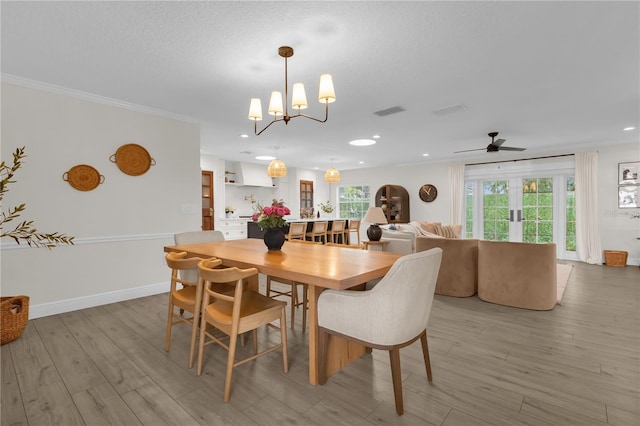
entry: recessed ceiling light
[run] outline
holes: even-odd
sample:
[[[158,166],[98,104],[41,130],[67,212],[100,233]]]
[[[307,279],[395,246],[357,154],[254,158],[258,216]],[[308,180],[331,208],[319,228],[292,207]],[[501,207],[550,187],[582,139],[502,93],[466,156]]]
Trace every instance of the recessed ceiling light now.
[[[277,157],[266,155],[262,155],[260,156],[256,156],[255,159],[260,160],[264,160],[268,161],[273,160]]]
[[[359,161],[359,164],[363,164],[366,162],[362,161]]]
[[[372,139],[356,139],[358,140],[353,140],[349,142],[350,145],[357,146],[367,146],[372,145],[376,143],[376,141]]]
[[[634,127],[627,127],[622,130],[627,131],[633,130],[636,128]]]
[[[423,153],[422,155],[423,157],[427,157],[431,154],[427,153]]]
[[[240,137],[243,138],[247,138],[249,137],[248,134],[240,134]]]
[[[380,135],[376,134],[372,136],[374,139],[379,139],[380,137]]]

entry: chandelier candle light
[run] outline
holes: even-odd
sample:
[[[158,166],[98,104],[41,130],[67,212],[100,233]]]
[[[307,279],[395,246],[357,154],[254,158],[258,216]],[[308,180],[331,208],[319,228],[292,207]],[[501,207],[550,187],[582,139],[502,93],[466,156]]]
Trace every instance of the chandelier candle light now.
[[[286,125],[291,118],[304,117],[320,122],[326,122],[328,118],[328,104],[334,102],[336,98],[331,75],[323,73],[320,77],[318,101],[325,104],[326,111],[324,120],[318,119],[300,112],[308,107],[305,90],[302,83],[294,83],[292,92],[291,107],[298,110],[296,115],[290,116],[288,112],[288,58],[292,57],[294,53],[293,48],[288,46],[281,46],[278,50],[278,54],[285,59],[285,100],[283,109],[282,93],[278,91],[272,92],[268,110],[269,114],[274,116],[273,120],[264,128],[258,132],[257,127],[257,121],[262,121],[262,111],[261,100],[258,98],[252,98],[250,104],[248,118],[254,121],[254,134],[259,135],[275,122],[284,121]]]

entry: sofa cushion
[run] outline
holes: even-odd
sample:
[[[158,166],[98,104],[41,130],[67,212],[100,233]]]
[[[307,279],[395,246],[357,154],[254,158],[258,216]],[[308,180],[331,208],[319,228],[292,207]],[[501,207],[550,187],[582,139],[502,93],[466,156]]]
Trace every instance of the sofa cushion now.
[[[462,225],[446,225],[444,226],[440,225],[436,225],[434,234],[447,238],[460,238],[460,236]]]

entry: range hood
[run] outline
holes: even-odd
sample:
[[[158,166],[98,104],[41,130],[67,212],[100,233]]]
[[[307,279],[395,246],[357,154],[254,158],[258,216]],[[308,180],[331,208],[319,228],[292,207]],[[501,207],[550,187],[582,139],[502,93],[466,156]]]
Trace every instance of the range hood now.
[[[267,169],[264,165],[248,163],[238,163],[236,170],[239,175],[238,184],[245,186],[266,187],[272,188],[274,186],[272,178],[267,175]]]

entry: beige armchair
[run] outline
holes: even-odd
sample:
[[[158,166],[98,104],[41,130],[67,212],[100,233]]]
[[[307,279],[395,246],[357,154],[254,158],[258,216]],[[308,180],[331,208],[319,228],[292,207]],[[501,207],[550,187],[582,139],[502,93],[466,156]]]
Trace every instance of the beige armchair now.
[[[539,310],[550,310],[555,307],[557,300],[557,282],[556,245],[552,243],[548,244],[536,244],[516,242],[500,242],[479,240],[478,245],[478,296],[481,300],[493,303],[520,308]]]
[[[438,248],[404,256],[398,259],[386,275],[373,289],[366,291],[344,291],[326,290],[320,295],[317,308],[319,331],[320,362],[319,367],[319,382],[323,385],[326,381],[326,348],[329,334],[338,335],[376,349],[389,350],[396,409],[398,415],[403,415],[403,404],[399,349],[421,339],[423,354],[428,380],[432,379],[427,340],[426,330],[434,295],[435,287],[443,251]]]

